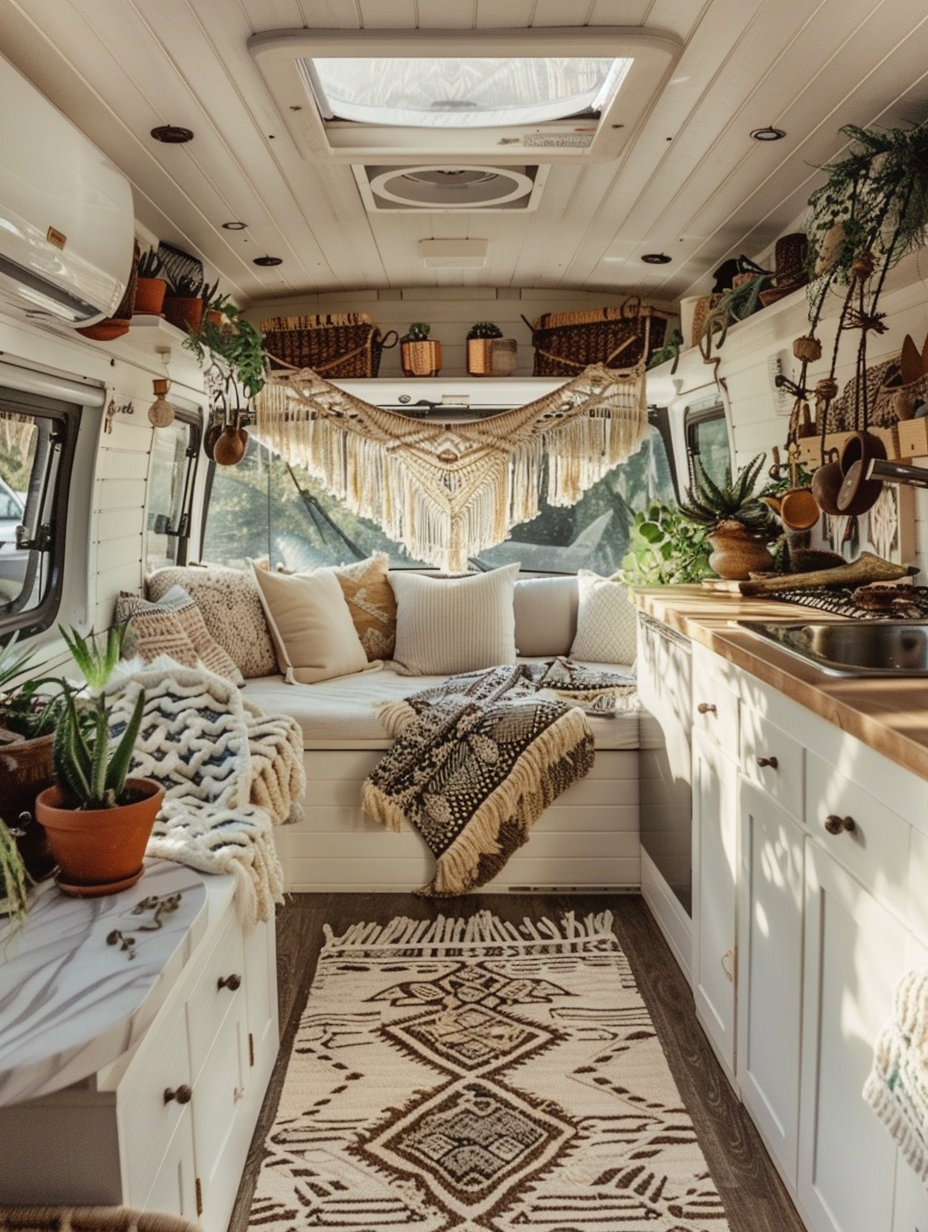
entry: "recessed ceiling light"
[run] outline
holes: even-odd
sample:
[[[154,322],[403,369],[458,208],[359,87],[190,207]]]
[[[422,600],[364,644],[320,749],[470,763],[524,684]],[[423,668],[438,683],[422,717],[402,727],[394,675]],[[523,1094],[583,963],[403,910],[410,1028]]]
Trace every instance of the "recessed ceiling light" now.
[[[229,221],[222,224],[222,228],[232,231],[239,231],[247,229],[248,224],[241,221]]]
[[[175,125],[164,125],[151,129],[151,136],[160,142],[167,144],[183,144],[192,140],[194,136],[193,130]]]
[[[751,131],[750,135],[752,139],[763,142],[767,142],[778,141],[786,136],[786,131],[772,126],[766,126]]]
[[[263,267],[272,267],[282,264],[282,258],[270,256],[263,256],[253,260],[253,264]]]
[[[672,258],[668,255],[664,253],[648,253],[642,255],[641,260],[646,263],[656,265],[663,265],[671,262]]]

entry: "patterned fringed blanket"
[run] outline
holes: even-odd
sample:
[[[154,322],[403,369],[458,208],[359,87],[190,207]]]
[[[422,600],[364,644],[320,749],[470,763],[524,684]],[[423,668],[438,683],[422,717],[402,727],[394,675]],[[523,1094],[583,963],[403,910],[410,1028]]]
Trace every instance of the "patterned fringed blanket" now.
[[[436,858],[434,880],[419,893],[436,896],[463,894],[490,881],[528,837],[531,827],[548,805],[593,766],[594,742],[583,706],[602,712],[602,703],[614,710],[636,704],[633,681],[629,677],[586,671],[560,659],[550,664],[503,666],[460,675],[380,709],[381,723],[397,739],[362,787],[362,809],[386,828],[398,832],[406,819],[415,826]]]
[[[902,1150],[904,1156],[922,1182],[928,1184],[928,967],[909,972],[900,982],[895,994],[893,1015],[877,1041],[872,1069],[862,1092]]]
[[[273,825],[299,820],[305,783],[301,729],[288,716],[267,716],[243,699],[236,685],[201,669],[172,666],[136,671],[115,685],[114,732],[126,725],[139,685],[147,692],[144,715],[131,772],[158,780],[165,788],[165,800],[146,851],[149,856],[174,860],[209,873],[229,873],[235,877],[237,908],[247,930],[273,915],[273,903],[282,901],[283,877],[271,834]]]

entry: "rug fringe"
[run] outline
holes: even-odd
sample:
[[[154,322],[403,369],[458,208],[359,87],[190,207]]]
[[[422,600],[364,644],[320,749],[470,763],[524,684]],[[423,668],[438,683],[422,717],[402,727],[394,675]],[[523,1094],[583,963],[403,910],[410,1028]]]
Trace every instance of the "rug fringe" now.
[[[612,911],[590,913],[580,919],[572,911],[564,913],[559,923],[546,918],[534,922],[526,916],[519,925],[500,919],[487,909],[468,917],[447,917],[441,915],[430,921],[397,916],[384,926],[359,921],[337,938],[328,923],[323,925],[325,941],[321,952],[322,956],[342,951],[403,948],[440,949],[444,947],[495,945],[503,944],[523,950],[554,945],[568,949],[575,944],[609,936],[614,940]]]

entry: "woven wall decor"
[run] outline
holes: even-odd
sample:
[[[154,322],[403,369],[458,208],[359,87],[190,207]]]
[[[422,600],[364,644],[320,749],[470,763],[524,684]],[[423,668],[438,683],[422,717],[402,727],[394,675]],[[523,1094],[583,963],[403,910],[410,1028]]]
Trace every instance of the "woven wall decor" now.
[[[467,557],[507,539],[511,528],[537,516],[543,477],[547,471],[549,504],[572,506],[583,492],[638,448],[647,430],[644,364],[625,371],[593,366],[552,393],[525,406],[471,422],[448,424],[415,419],[370,405],[338,389],[310,370],[273,372],[256,402],[255,435],[287,460],[304,467],[355,512],[376,521],[414,557],[454,573],[466,569]]]

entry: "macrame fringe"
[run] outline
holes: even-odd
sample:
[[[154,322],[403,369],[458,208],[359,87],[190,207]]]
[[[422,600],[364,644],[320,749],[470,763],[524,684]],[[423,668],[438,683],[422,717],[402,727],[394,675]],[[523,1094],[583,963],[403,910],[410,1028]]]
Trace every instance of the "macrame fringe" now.
[[[612,930],[613,916],[610,911],[591,913],[580,919],[572,912],[565,913],[557,924],[546,918],[534,922],[525,916],[519,925],[502,920],[486,909],[468,918],[438,916],[434,919],[419,920],[398,916],[383,926],[372,923],[357,923],[337,938],[329,924],[323,924],[325,940],[320,957],[329,957],[348,952],[415,948],[425,956],[448,947],[505,945],[526,953],[541,947],[567,952],[597,939],[607,939],[619,946]]]
[[[545,398],[486,419],[453,425],[418,420],[373,406],[338,389],[310,370],[273,372],[256,402],[255,435],[286,459],[305,468],[355,513],[374,519],[414,557],[450,571],[465,570],[468,557],[507,538],[512,527],[537,517],[545,470],[549,504],[570,507],[591,486],[638,448],[648,431],[644,367],[618,371],[595,365]]]

